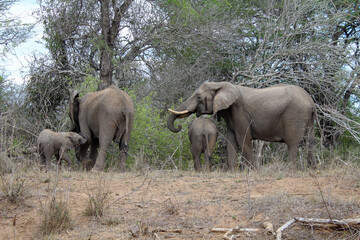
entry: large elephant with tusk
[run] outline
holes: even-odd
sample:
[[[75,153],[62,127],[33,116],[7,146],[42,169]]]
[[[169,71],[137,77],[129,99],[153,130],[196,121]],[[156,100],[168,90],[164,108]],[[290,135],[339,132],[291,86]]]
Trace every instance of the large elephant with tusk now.
[[[192,95],[175,110],[168,109],[171,113],[167,120],[167,125],[170,130],[175,133],[181,131],[181,126],[175,127],[174,122],[176,119],[186,117],[194,113],[198,116],[205,114],[217,115],[225,119],[227,126],[227,151],[228,155],[227,166],[229,170],[233,170],[238,167],[237,156],[237,152],[239,147],[247,164],[251,167],[255,167],[251,141],[257,139],[272,142],[286,142],[289,152],[288,157],[291,162],[295,164],[299,145],[305,137],[308,141],[309,145],[308,156],[308,164],[314,166],[315,162],[313,154],[314,130],[314,119],[317,117],[316,112],[316,107],[310,95],[303,89],[297,86],[281,84],[266,88],[260,89],[255,89],[232,84],[228,82],[206,82],[201,85]]]

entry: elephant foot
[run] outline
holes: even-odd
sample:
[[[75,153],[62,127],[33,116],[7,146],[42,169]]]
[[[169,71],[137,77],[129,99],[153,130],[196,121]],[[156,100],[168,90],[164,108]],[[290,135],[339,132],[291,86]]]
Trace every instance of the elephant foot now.
[[[91,170],[91,172],[102,172],[103,171],[103,167],[98,165],[95,165]]]
[[[89,158],[85,159],[81,162],[83,169],[83,170],[90,171],[91,171],[93,163],[92,165],[92,159],[87,159]]]

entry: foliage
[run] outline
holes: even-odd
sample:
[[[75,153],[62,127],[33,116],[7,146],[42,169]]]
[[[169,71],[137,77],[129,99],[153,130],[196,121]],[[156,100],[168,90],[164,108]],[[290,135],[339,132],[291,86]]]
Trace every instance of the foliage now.
[[[82,81],[74,82],[70,82],[69,84],[71,88],[78,91],[80,96],[81,97],[88,93],[97,91],[100,80],[100,79],[97,78],[92,76],[93,75],[88,74],[82,78]]]
[[[5,57],[6,54],[15,47],[22,42],[26,40],[33,27],[32,25],[22,23],[21,21],[16,19],[9,14],[9,10],[12,5],[19,0],[2,0],[0,3],[0,58]]]
[[[189,142],[187,132],[187,127],[184,127],[182,131],[176,134],[173,133],[168,130],[166,124],[166,115],[160,110],[153,105],[153,93],[141,99],[137,99],[133,92],[129,92],[135,103],[135,120],[130,142],[130,153],[132,153],[129,161],[133,164],[137,161],[138,153],[142,153],[143,162],[152,167],[159,168],[172,168],[187,169],[189,166],[189,161],[191,158],[189,147]],[[184,125],[189,122],[189,118],[180,123]]]

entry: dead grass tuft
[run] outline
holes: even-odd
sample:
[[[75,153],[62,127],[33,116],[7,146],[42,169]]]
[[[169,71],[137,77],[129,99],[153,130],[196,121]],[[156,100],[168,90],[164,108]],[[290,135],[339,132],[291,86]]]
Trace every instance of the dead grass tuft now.
[[[24,200],[25,197],[28,191],[26,181],[26,179],[22,177],[15,173],[13,173],[6,176],[4,174],[0,174],[1,184],[1,191],[3,194],[5,199],[12,203],[16,203],[20,201]]]
[[[87,216],[103,217],[105,213],[105,211],[109,203],[110,198],[110,194],[107,189],[105,179],[101,177],[99,181],[98,180],[98,184],[93,191],[90,191],[87,186],[87,192],[88,200],[84,215]]]
[[[7,156],[6,152],[0,152],[0,174],[8,174],[12,172],[12,166],[14,165],[11,159]]]
[[[164,201],[164,210],[166,214],[174,216],[172,215],[178,215],[179,213],[179,207],[175,204],[172,202],[170,198],[169,198]]]
[[[66,201],[60,199],[59,201],[54,195],[44,207],[40,211],[43,217],[40,229],[40,234],[48,236],[52,234],[55,234],[72,227],[72,224],[68,204]]]

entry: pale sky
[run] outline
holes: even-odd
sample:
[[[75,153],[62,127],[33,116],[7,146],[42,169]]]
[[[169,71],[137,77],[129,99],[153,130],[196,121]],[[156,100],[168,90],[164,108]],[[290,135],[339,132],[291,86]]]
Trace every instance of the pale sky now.
[[[9,54],[7,55],[7,59],[1,60],[0,58],[0,70],[1,72],[5,71],[5,76],[13,82],[17,84],[25,84],[25,78],[29,71],[28,67],[29,55],[38,54],[46,51],[43,43],[40,43],[42,36],[43,29],[41,24],[36,24],[36,25],[29,39],[15,48],[16,56]],[[39,6],[36,0],[20,0],[11,7],[10,12],[13,16],[18,18],[24,23],[36,23],[36,19],[33,12],[37,10]]]

